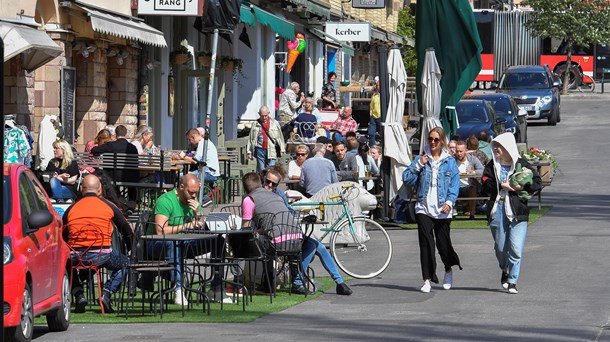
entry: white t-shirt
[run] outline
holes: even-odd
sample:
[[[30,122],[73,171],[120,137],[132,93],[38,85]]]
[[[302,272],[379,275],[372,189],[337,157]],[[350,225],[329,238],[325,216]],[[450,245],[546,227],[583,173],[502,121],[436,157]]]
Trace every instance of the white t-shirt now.
[[[297,164],[296,160],[293,160],[289,162],[288,171],[288,177],[291,178],[293,177],[291,176],[296,176],[300,177],[301,173],[301,167]]]
[[[464,174],[469,173],[472,169],[473,171],[473,167],[466,157],[463,163],[456,159],[456,163],[457,163],[460,174]],[[469,186],[469,179],[465,178],[460,178],[460,187],[465,187]]]

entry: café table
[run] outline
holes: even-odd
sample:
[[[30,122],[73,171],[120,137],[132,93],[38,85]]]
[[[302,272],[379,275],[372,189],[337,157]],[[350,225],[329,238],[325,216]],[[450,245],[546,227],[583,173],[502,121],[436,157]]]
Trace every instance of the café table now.
[[[187,291],[193,292],[201,295],[205,298],[207,305],[207,311],[210,316],[210,300],[205,292],[193,288],[186,285],[185,276],[185,256],[186,252],[184,249],[185,242],[193,240],[201,242],[214,240],[218,237],[215,235],[204,233],[173,233],[175,234],[151,235],[145,235],[141,236],[142,240],[153,242],[159,241],[166,242],[171,242],[174,250],[174,255],[181,255],[176,261],[180,266],[182,274],[180,275],[181,279],[181,285],[183,293]],[[176,289],[175,284],[174,287],[166,290],[162,295],[168,292]],[[182,305],[182,315],[184,318],[184,302]],[[179,250],[180,254],[176,254]],[[163,305],[161,298],[161,305]],[[178,266],[176,263],[174,266]],[[204,311],[205,309],[205,303],[204,305]]]

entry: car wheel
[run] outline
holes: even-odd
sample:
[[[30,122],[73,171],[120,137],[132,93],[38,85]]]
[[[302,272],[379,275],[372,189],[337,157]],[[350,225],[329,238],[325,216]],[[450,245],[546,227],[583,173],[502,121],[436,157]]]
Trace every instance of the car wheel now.
[[[70,282],[68,275],[68,271],[64,271],[64,275],[62,280],[61,297],[61,307],[60,307],[46,315],[47,320],[47,324],[51,332],[52,331],[64,331],[68,329],[70,320],[70,309],[71,305],[70,300],[71,299]]]
[[[9,341],[26,342],[31,341],[33,334],[33,321],[34,321],[32,293],[30,284],[26,284],[23,294],[23,299],[21,311],[21,318],[19,326],[7,328],[5,336],[7,342]]]
[[[561,113],[560,108],[558,105],[557,110],[557,121],[558,123],[561,122],[561,118],[560,113]]]
[[[551,114],[548,119],[548,125],[550,126],[554,126],[558,123],[557,122],[558,111],[554,109],[551,113]]]

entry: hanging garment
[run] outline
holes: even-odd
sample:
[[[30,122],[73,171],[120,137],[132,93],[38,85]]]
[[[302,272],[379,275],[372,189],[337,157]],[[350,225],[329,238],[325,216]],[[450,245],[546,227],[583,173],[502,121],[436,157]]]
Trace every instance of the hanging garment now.
[[[38,152],[36,160],[36,169],[45,170],[49,161],[54,157],[54,153],[52,144],[57,138],[56,131],[53,124],[51,120],[52,116],[46,114],[40,124],[39,130],[38,145]]]
[[[31,151],[26,134],[20,129],[16,127],[9,127],[5,126],[4,137],[4,163],[20,163],[25,164],[26,160],[29,160],[31,163]]]

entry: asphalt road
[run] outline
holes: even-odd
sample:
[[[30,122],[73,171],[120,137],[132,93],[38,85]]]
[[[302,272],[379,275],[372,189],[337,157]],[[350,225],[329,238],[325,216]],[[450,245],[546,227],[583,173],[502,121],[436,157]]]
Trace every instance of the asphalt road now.
[[[529,127],[529,145],[553,151],[562,171],[543,192],[543,204],[554,206],[549,213],[528,229],[518,295],[508,295],[499,285],[500,272],[493,253],[492,238],[488,230],[455,230],[451,236],[464,268],[454,272],[454,289],[447,291],[436,285],[430,294],[420,293],[421,280],[416,231],[391,231],[395,249],[392,264],[379,278],[372,280],[353,280],[349,283],[355,293],[349,297],[336,296],[333,292],[282,312],[270,315],[249,324],[157,324],[73,325],[65,333],[48,333],[44,327],[38,328],[36,341],[166,340],[177,341],[207,340],[212,341],[346,341],[350,340],[423,341],[610,341],[610,260],[608,253],[610,242],[610,183],[607,171],[610,167],[607,151],[610,144],[610,97],[562,97],[562,121],[555,127],[534,123]],[[442,266],[438,266],[439,276],[442,280]]]

